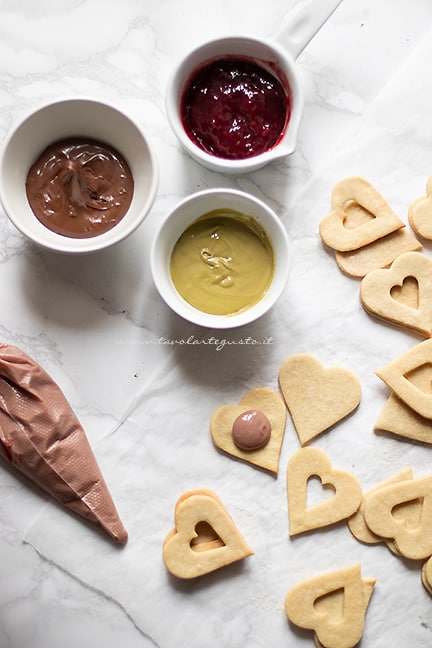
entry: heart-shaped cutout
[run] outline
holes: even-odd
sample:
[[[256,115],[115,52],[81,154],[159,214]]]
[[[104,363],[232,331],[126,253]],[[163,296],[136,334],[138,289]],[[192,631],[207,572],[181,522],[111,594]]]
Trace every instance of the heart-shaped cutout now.
[[[231,456],[274,473],[278,473],[280,453],[285,430],[287,413],[285,403],[279,394],[269,388],[257,388],[247,393],[238,404],[228,404],[220,406],[213,414],[210,421],[210,431],[213,442],[220,450]],[[270,423],[271,429],[270,439],[263,447],[253,450],[245,450],[238,447],[233,439],[232,432],[234,421],[246,411],[256,411],[264,413]]]
[[[163,546],[163,559],[167,568],[171,573],[179,578],[186,579],[194,578],[211,572],[253,554],[253,550],[248,546],[220,500],[212,491],[205,489],[197,489],[183,494],[177,502],[175,509],[175,528],[166,536]]]
[[[290,357],[282,366],[279,373],[279,385],[293,421],[301,446],[305,445],[321,433],[336,424],[356,409],[360,401],[361,393],[360,383],[355,375],[347,369],[338,367],[324,368],[318,360],[310,354],[302,353]]]
[[[409,407],[421,416],[432,420],[432,394],[430,381],[425,381],[423,377],[429,375],[432,362],[432,338],[418,344],[381,369],[375,372],[378,377]]]
[[[351,177],[338,182],[333,189],[331,200],[332,210],[320,223],[319,230],[322,239],[325,244],[335,250],[343,252],[356,250],[404,227],[404,223],[399,219],[384,199],[374,187],[364,179],[359,177]],[[350,208],[355,217],[350,219],[347,213]],[[358,214],[363,212],[363,217],[359,218]],[[355,226],[349,224],[354,221]]]
[[[432,555],[432,536],[430,531],[432,523],[432,476],[395,483],[379,489],[370,494],[366,501],[364,512],[365,519],[368,526],[377,535],[394,540],[399,553],[406,558],[417,560],[427,558]],[[402,515],[405,509],[407,516]],[[407,505],[403,509],[401,505]],[[417,511],[420,505],[421,511]],[[414,502],[415,506],[410,505]]]
[[[285,600],[285,611],[290,622],[300,627],[314,631],[316,644],[325,648],[345,648],[357,645],[361,639],[364,631],[366,613],[376,580],[372,578],[365,579],[361,577],[360,565],[354,565],[350,567],[308,578],[294,586],[287,594]]]
[[[420,302],[420,289],[418,280],[413,276],[406,276],[400,284],[393,285],[390,289],[389,294],[392,299],[412,309],[418,309]]]
[[[362,500],[362,492],[358,480],[351,474],[345,471],[333,468],[325,452],[317,448],[308,447],[300,449],[292,455],[288,463],[287,472],[287,485],[289,520],[289,532],[291,536],[311,530],[331,525],[348,518],[358,510]],[[307,504],[307,488],[309,479],[314,476],[318,476],[323,485],[331,486],[334,491],[334,496],[310,508]]]
[[[432,261],[421,252],[409,252],[398,256],[388,269],[379,269],[369,272],[362,280],[360,290],[361,303],[366,311],[379,318],[400,326],[413,330],[426,337],[430,337],[432,333]]]

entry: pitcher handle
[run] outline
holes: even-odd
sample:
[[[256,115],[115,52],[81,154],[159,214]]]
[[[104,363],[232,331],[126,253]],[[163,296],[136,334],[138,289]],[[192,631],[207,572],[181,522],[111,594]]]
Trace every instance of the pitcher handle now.
[[[279,31],[274,35],[273,40],[275,40],[296,59],[323,25],[330,17],[338,6],[341,4],[342,0],[305,0],[294,7],[285,17]]]

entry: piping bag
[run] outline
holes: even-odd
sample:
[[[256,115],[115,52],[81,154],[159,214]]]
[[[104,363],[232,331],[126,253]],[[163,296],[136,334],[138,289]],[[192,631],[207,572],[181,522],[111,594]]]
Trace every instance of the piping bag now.
[[[0,455],[16,468],[69,509],[88,520],[99,525],[116,541],[122,544],[127,542],[128,534],[122,523],[84,431],[61,389],[46,372],[20,349],[8,344],[0,343]]]

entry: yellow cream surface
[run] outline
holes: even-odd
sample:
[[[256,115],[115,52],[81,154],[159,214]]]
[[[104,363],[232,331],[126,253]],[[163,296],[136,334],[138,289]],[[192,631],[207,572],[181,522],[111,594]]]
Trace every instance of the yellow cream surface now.
[[[193,306],[206,313],[220,315],[232,315],[245,310],[258,302],[266,292],[273,278],[275,261],[272,245],[267,235],[260,225],[252,218],[232,210],[215,210],[200,217],[185,230],[174,246],[170,262],[171,277],[175,287],[182,297]]]

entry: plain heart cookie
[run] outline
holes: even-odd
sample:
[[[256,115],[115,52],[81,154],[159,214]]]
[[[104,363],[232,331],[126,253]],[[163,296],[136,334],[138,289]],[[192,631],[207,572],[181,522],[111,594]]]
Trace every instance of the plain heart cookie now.
[[[247,393],[238,404],[228,404],[220,406],[213,414],[210,421],[210,433],[215,446],[230,456],[270,471],[274,473],[278,473],[280,453],[285,430],[287,411],[283,400],[279,394],[269,388],[257,388]],[[261,435],[263,446],[258,443],[259,447],[254,448],[251,440],[249,449],[247,441],[261,432],[266,425],[265,418],[268,422],[267,426],[269,433],[266,437],[268,441]],[[243,444],[239,441],[238,426],[242,422]],[[259,415],[264,414],[265,419]]]
[[[365,620],[366,613],[376,581],[374,578],[361,578],[361,566],[357,564],[350,567],[311,577],[299,583],[290,589],[285,599],[285,612],[290,622],[302,628],[313,631],[316,644],[325,648],[354,648],[360,641],[364,632]]]
[[[289,532],[291,536],[315,529],[334,524],[351,516],[358,510],[362,500],[362,491],[358,480],[351,474],[345,471],[333,468],[326,454],[319,448],[308,447],[300,449],[292,455],[288,463],[287,472],[287,485],[289,520]],[[308,508],[307,496],[308,482],[313,477],[318,477],[323,487],[331,487],[334,492],[332,498]]]
[[[422,246],[417,239],[410,234],[405,227],[401,229],[356,250],[349,252],[335,252],[335,259],[340,270],[347,275],[358,279],[363,277],[375,269],[388,267],[400,254],[421,250]]]
[[[303,447],[317,436],[343,419],[355,410],[359,405],[361,394],[360,384],[356,376],[350,371],[344,368],[336,367],[324,368],[315,356],[306,353],[302,353],[289,357],[282,366],[279,373],[279,385],[294,424],[300,442]]]
[[[190,579],[209,573],[253,554],[252,550],[245,541],[222,503],[215,493],[206,489],[198,489],[184,493],[178,500],[175,509],[175,528],[167,535],[163,544],[163,560],[167,568],[174,576],[184,579]]]
[[[421,252],[408,252],[397,257],[388,269],[377,269],[370,272],[362,279],[360,287],[360,299],[364,309],[372,315],[396,325],[413,330],[425,337],[431,337],[432,333],[432,261]]]

